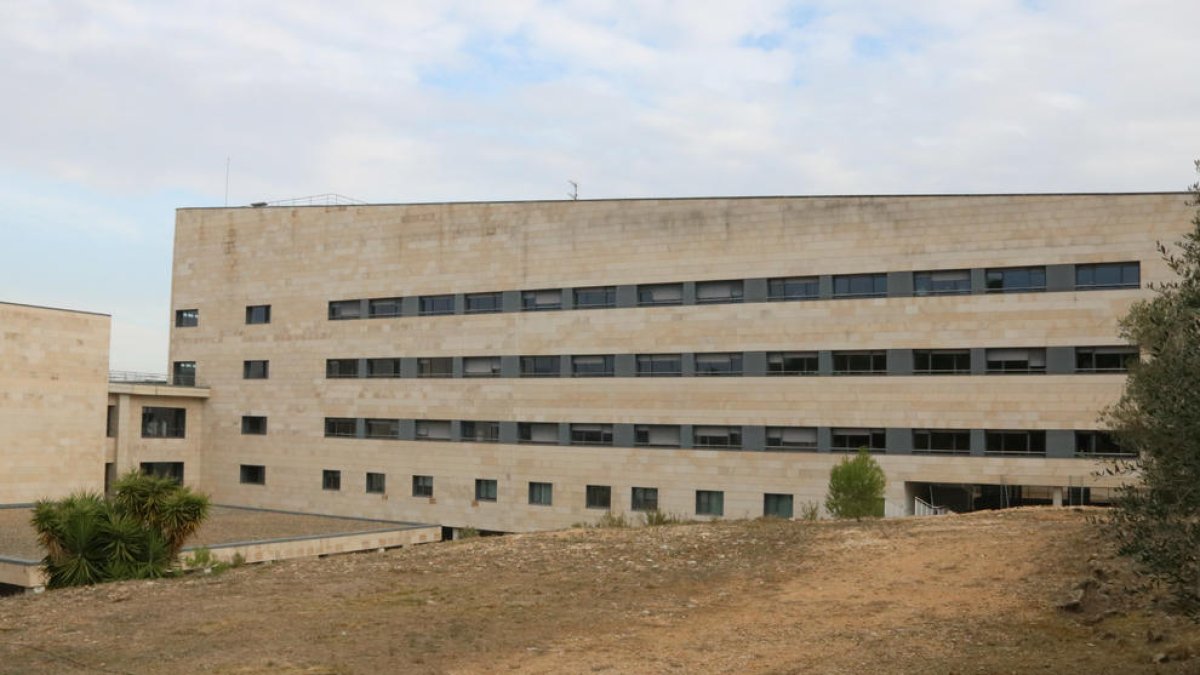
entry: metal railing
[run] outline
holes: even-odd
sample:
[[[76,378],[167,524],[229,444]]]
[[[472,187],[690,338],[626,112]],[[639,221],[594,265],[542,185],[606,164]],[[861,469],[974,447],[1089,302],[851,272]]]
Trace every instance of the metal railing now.
[[[936,506],[918,497],[914,497],[914,516],[944,515],[953,512],[945,506]]]
[[[145,384],[167,384],[169,380],[165,373],[153,373],[130,371],[109,371],[109,382],[118,383]]]
[[[334,193],[327,193],[323,194],[266,202],[268,206],[304,206],[323,205],[327,206],[348,205],[363,205],[368,203],[366,202]]]

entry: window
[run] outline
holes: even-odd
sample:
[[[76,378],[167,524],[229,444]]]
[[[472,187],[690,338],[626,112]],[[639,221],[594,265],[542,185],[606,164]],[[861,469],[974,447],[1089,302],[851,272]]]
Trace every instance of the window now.
[[[368,301],[368,318],[388,318],[401,316],[403,312],[403,300],[399,297],[391,297],[389,298],[382,298],[372,299]]]
[[[927,271],[914,273],[914,295],[919,296],[954,295],[971,293],[970,270],[945,270],[943,271]]]
[[[465,313],[472,314],[502,312],[502,294],[498,292],[486,292],[484,293],[474,293],[465,295]]]
[[[833,276],[833,296],[837,298],[860,297],[881,297],[887,295],[887,275],[882,273],[872,274],[838,275]]]
[[[637,376],[657,377],[670,376],[681,376],[681,354],[640,354],[636,356]]]
[[[386,488],[386,475],[382,473],[375,473],[367,472],[365,479],[365,491],[368,493],[377,493],[381,494],[385,492]]]
[[[533,423],[523,422],[518,424],[518,443],[546,444],[556,444],[559,442],[558,433],[558,423]]]
[[[817,429],[812,427],[766,427],[766,446],[767,450],[790,451],[815,451],[817,447]]]
[[[400,438],[400,419],[375,418],[365,419],[365,434],[366,438],[375,439],[384,439],[395,440]]]
[[[768,280],[768,299],[772,301],[803,300],[811,300],[819,298],[819,278],[815,276],[803,277],[772,278]]]
[[[723,516],[723,491],[715,491],[697,490],[695,511],[697,515],[719,516]]]
[[[1046,368],[1045,349],[1041,348],[1005,348],[1003,349],[986,349],[986,355],[987,373],[1044,373]]]
[[[327,378],[354,378],[358,376],[359,370],[359,363],[358,359],[327,359],[327,369],[326,367]]]
[[[453,376],[453,357],[425,357],[417,359],[417,375],[421,378],[448,378]]]
[[[571,445],[613,445],[612,424],[570,424]]]
[[[1045,290],[1045,267],[1026,267],[991,269],[987,269],[985,275],[987,293],[1030,292]]]
[[[254,306],[247,306],[245,310],[245,324],[269,324],[271,319],[271,305],[256,305]]]
[[[528,290],[522,292],[522,311],[537,311],[558,310],[562,308],[562,289],[544,289],[542,290]]]
[[[325,437],[357,437],[357,420],[353,418],[325,418]]]
[[[678,305],[683,303],[683,285],[679,283],[669,283],[667,284],[645,284],[637,286],[638,306],[664,305]]]
[[[455,299],[454,295],[448,294],[443,295],[438,295],[420,296],[418,300],[418,310],[420,315],[425,316],[454,314],[455,308]]]
[[[764,506],[763,515],[767,517],[775,517],[789,519],[793,518],[793,495],[787,494],[769,494],[764,494]]]
[[[172,371],[173,377],[173,384],[177,386],[195,386],[196,382],[196,362],[192,361],[182,361],[178,362],[174,362]]]
[[[772,352],[767,354],[767,375],[816,375],[818,371],[818,353],[811,352]]]
[[[1140,284],[1140,262],[1124,262],[1122,263],[1105,263],[1080,265],[1076,266],[1076,289],[1081,290],[1091,290],[1129,288],[1138,288]]]
[[[740,279],[733,281],[716,281],[696,282],[696,303],[701,304],[734,303],[743,302],[743,283]]]
[[[199,309],[182,309],[175,312],[175,327],[194,327],[198,326],[198,321]]]
[[[531,505],[541,505],[548,506],[552,505],[553,487],[552,483],[538,482],[529,482],[528,487],[528,503]]]
[[[345,300],[341,301],[330,301],[328,308],[328,316],[329,320],[345,320],[358,319],[362,318],[362,304],[360,300]]]
[[[700,449],[707,448],[741,449],[741,426],[698,425],[693,428],[693,446]]]
[[[633,487],[631,498],[631,511],[654,511],[658,509],[658,489],[650,487]]]
[[[833,373],[838,375],[885,374],[887,370],[887,356],[885,350],[873,350],[871,351],[843,351],[833,352]]]
[[[177,484],[183,484],[184,478],[184,462],[140,462],[140,470],[143,475],[149,475],[173,480]]]
[[[680,447],[680,427],[676,425],[635,425],[634,433],[635,439],[635,445],[651,447]]]
[[[834,428],[832,432],[832,451],[837,452],[857,452],[860,448],[864,448],[871,452],[880,452],[884,450],[886,445],[884,429],[852,428]]]
[[[970,454],[970,430],[944,429],[913,429],[913,454],[958,454],[965,455]]]
[[[986,441],[985,448],[988,453],[1003,454],[1014,454],[1045,455],[1045,431],[997,431],[987,430],[985,434]]]
[[[695,355],[695,376],[740,376],[742,372],[742,352],[730,352],[728,353],[707,353]]]
[[[417,420],[415,424],[415,436],[417,440],[430,440],[441,441],[450,440],[450,421],[426,420]]]
[[[522,356],[520,360],[520,371],[521,377],[557,377],[560,375],[561,363],[560,357],[556,356]]]
[[[322,470],[322,489],[332,491],[340,491],[341,487],[341,470]]]
[[[106,424],[106,438],[113,438],[117,437],[118,427],[117,405],[107,405]]]
[[[372,358],[366,360],[367,370],[367,377],[372,378],[397,378],[401,376],[401,359],[397,358]],[[355,370],[357,370],[357,361],[355,365]]]
[[[265,360],[248,360],[243,362],[243,379],[268,379],[269,375],[269,361]]]
[[[971,370],[970,350],[914,350],[914,374],[969,374]]]
[[[598,485],[586,485],[586,508],[607,510],[611,508],[611,487]]]
[[[610,355],[579,355],[571,357],[573,377],[611,377],[614,373],[613,369],[614,357]]]
[[[461,424],[461,440],[468,442],[499,442],[499,422],[493,421],[463,421]]]
[[[578,309],[609,308],[616,306],[616,286],[598,286],[596,287],[589,287],[575,288],[573,292],[574,306]]]
[[[1076,372],[1127,372],[1130,364],[1138,361],[1139,355],[1139,349],[1135,347],[1120,346],[1122,347],[1076,347]]]
[[[412,497],[433,497],[433,477],[426,475],[412,475]]]
[[[475,501],[497,502],[498,486],[497,479],[475,479]]]
[[[186,429],[186,410],[182,408],[152,407],[142,407],[142,438],[184,438]]]
[[[267,417],[263,416],[242,416],[241,427],[241,431],[243,435],[265,435],[267,432]]]
[[[466,357],[463,361],[463,377],[499,377],[501,373],[501,357]]]
[[[1136,454],[1121,447],[1109,433],[1101,431],[1075,431],[1075,451],[1077,455],[1096,456],[1131,456]]]
[[[261,465],[240,465],[240,481],[242,484],[265,485],[265,466]]]

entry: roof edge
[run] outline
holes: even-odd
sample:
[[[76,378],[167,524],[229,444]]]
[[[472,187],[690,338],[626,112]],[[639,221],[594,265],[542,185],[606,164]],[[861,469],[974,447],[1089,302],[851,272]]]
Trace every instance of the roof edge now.
[[[47,310],[107,317],[111,319],[112,314],[91,311],[34,304],[13,302],[0,300],[0,305],[4,305]]]

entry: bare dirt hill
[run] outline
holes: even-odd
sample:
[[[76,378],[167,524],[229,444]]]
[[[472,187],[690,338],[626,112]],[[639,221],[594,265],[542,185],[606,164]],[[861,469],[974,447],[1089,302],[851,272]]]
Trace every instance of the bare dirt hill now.
[[[1023,509],[956,516],[857,523],[737,522],[616,530],[573,531],[470,540],[388,552],[239,568],[226,573],[0,598],[0,672],[519,672],[1008,673],[1200,673],[1200,628],[1159,608],[1156,594],[1132,588],[1127,562],[1114,559],[1081,510]],[[1060,609],[1074,595],[1080,602]]]

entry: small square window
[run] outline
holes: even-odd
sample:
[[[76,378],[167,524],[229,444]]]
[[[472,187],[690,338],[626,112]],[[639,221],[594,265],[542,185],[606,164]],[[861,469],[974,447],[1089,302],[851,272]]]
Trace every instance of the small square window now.
[[[156,407],[142,407],[142,438],[186,438],[186,409],[182,408]]]
[[[195,386],[196,382],[196,362],[192,361],[181,361],[173,363],[173,368],[172,372],[173,376],[172,381],[175,386]]]
[[[254,306],[247,306],[245,312],[245,324],[269,324],[271,320],[271,305],[256,305]]]
[[[497,480],[493,479],[475,479],[475,501],[497,502],[498,488]]]
[[[240,482],[244,484],[265,485],[265,466],[259,465],[240,465]]]
[[[719,516],[723,516],[723,499],[724,495],[723,491],[718,491],[696,490],[695,511],[697,515]]]
[[[267,417],[263,416],[242,416],[242,435],[266,435],[267,431]]]
[[[381,494],[385,492],[386,488],[386,475],[383,473],[375,473],[367,472],[365,478],[365,491],[368,493],[376,493]]]
[[[651,487],[633,487],[631,493],[631,510],[636,512],[655,511],[658,509],[658,489]]]
[[[248,360],[243,362],[243,378],[248,380],[253,379],[268,379],[269,375],[269,361],[265,360]]]
[[[553,493],[553,484],[542,482],[529,482],[528,487],[528,503],[531,505],[539,505],[548,506],[552,505]]]
[[[415,497],[433,497],[433,477],[426,475],[414,475],[412,478],[412,495]]]
[[[337,470],[322,470],[322,489],[332,491],[340,491],[341,483],[341,471]]]
[[[767,517],[775,517],[789,519],[793,518],[793,495],[789,494],[769,494],[764,494],[764,507],[763,514]]]
[[[586,485],[586,508],[595,509],[604,509],[606,510],[611,508],[611,486],[591,485]]]
[[[176,311],[175,322],[175,327],[194,327],[198,326],[198,321],[199,309],[183,309]]]

